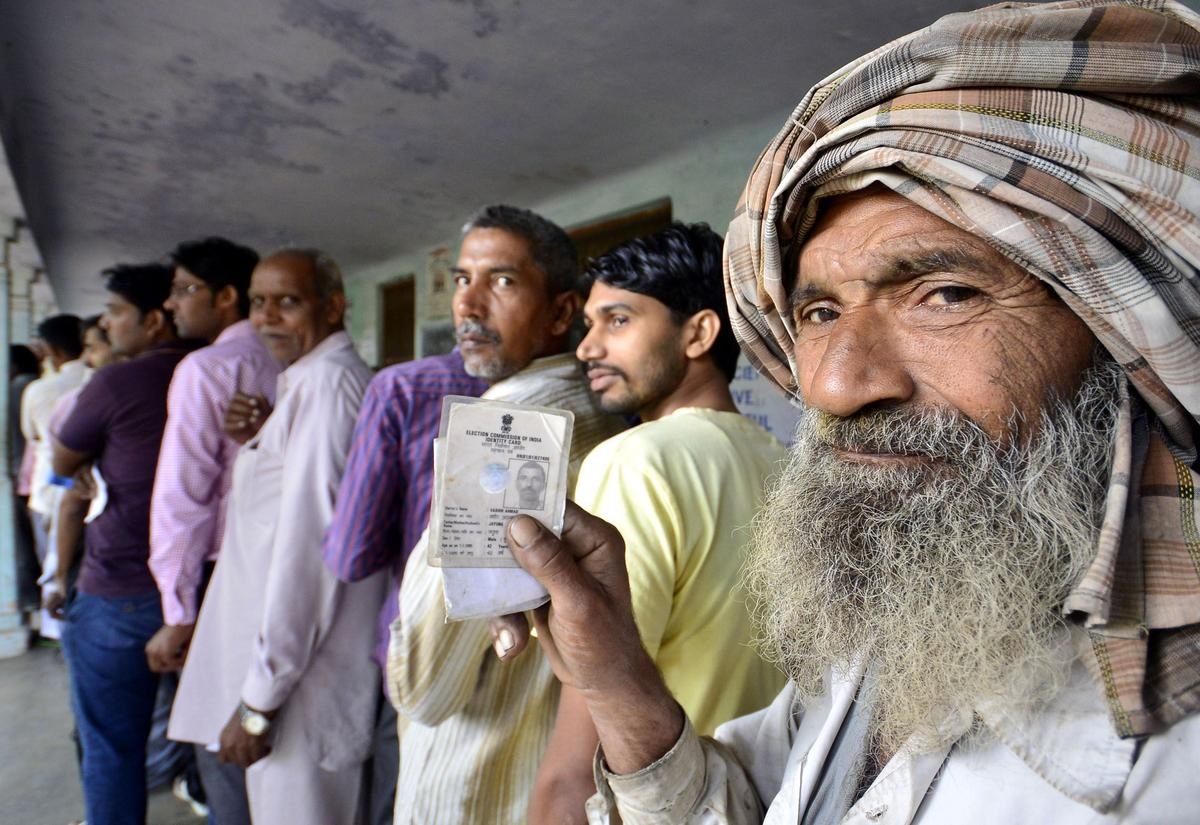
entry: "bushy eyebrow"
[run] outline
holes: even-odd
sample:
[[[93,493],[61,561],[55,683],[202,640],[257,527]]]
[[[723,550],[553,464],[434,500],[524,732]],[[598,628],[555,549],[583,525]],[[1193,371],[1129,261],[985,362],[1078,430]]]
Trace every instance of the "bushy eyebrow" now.
[[[869,280],[877,288],[903,283],[921,275],[933,272],[946,272],[985,271],[994,268],[995,264],[970,248],[943,248],[926,251],[898,251],[890,255],[877,270],[870,275]],[[789,298],[792,306],[822,296],[826,290],[812,283],[804,284],[798,280]]]

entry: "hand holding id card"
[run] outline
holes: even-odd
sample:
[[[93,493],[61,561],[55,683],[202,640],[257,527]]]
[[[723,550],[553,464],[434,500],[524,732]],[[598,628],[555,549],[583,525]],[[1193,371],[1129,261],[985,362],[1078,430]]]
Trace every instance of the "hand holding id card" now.
[[[434,444],[435,470],[429,542],[429,564],[442,567],[448,620],[498,615],[528,609],[544,602],[547,594],[535,580],[521,569],[506,546],[506,524],[517,514],[531,515],[557,535],[563,528],[573,414],[567,411],[458,396],[444,398],[439,438]]]

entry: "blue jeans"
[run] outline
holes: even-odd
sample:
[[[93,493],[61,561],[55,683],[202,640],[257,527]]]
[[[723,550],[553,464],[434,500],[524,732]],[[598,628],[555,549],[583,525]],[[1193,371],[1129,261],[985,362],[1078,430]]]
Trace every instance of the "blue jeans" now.
[[[158,592],[138,596],[112,599],[78,592],[67,609],[62,641],[70,673],[71,700],[83,749],[82,773],[88,825],[144,825],[146,816],[146,753],[159,677],[149,670],[143,646],[163,623]]]

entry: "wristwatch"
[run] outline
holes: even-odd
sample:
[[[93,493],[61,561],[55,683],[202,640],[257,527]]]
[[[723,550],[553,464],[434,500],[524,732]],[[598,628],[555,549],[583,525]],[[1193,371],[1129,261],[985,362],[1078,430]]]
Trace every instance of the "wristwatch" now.
[[[258,737],[267,733],[271,725],[271,720],[262,713],[249,707],[243,702],[239,702],[237,712],[241,728],[249,735]]]

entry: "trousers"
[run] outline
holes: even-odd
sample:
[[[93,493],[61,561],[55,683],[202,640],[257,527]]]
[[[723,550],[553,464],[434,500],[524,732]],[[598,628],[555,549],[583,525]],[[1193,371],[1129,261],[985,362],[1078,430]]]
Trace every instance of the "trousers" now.
[[[87,821],[91,825],[144,825],[146,814],[146,752],[158,686],[158,675],[149,670],[143,646],[162,624],[159,593],[153,592],[138,596],[111,598],[77,592],[67,609],[62,643],[69,670],[71,701],[83,751],[82,776]]]

